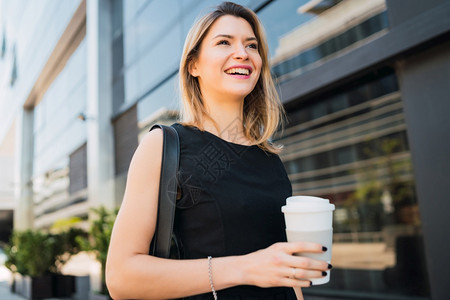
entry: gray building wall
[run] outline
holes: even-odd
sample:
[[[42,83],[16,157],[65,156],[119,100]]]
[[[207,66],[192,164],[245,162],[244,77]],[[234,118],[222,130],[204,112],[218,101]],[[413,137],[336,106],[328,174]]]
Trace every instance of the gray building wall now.
[[[394,67],[398,76],[413,164],[414,174],[423,229],[426,266],[429,279],[431,299],[447,299],[450,294],[450,288],[447,282],[450,261],[446,255],[450,250],[450,241],[442,236],[438,232],[448,232],[450,227],[447,214],[450,210],[449,193],[450,164],[449,163],[450,143],[448,138],[450,125],[448,115],[450,108],[449,93],[450,63],[449,41],[450,33],[450,2],[445,0],[421,1],[410,1],[386,0],[390,26],[389,31],[377,39],[326,63],[281,85],[281,93],[288,108],[324,93],[386,66]],[[421,261],[408,261],[416,268],[421,268]],[[367,296],[354,296],[360,300]]]
[[[450,261],[447,256],[450,251],[450,240],[440,234],[450,232],[450,224],[448,216],[450,209],[449,197],[450,193],[450,165],[449,161],[450,145],[449,135],[450,131],[450,119],[448,115],[450,111],[450,42],[446,42],[419,53],[414,54],[400,61],[397,69],[404,102],[405,112],[412,155],[421,215],[423,222],[426,255],[432,299],[447,299],[450,294],[450,287],[447,282],[450,277]]]

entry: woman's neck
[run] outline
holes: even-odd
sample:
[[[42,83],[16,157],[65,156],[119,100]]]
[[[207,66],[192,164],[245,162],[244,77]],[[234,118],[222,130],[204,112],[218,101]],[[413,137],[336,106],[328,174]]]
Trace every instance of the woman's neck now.
[[[243,129],[243,101],[238,101],[216,102],[207,101],[207,110],[211,118],[214,122],[208,119],[205,119],[203,126],[205,130],[218,136],[227,141],[240,144],[249,144],[249,140],[245,137]]]

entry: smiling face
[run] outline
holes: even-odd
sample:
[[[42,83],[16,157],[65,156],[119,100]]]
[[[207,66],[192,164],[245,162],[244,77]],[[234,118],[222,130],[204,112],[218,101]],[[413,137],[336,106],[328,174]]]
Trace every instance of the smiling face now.
[[[201,44],[199,53],[197,58],[193,63],[190,69],[191,76],[197,77],[202,95],[204,101],[208,102],[209,99],[219,101],[233,101],[237,100],[242,101],[254,88],[259,78],[262,64],[262,60],[258,51],[258,42],[251,26],[245,19],[229,15],[226,15],[219,18],[213,23]]]

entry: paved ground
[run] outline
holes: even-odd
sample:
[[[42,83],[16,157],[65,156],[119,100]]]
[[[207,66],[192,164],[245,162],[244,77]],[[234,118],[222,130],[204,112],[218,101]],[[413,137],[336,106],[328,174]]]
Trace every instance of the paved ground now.
[[[9,270],[1,264],[0,265],[0,299],[3,300],[22,300],[26,299],[22,297],[15,294],[11,293],[9,287],[8,282],[11,276]]]
[[[3,300],[22,300],[26,299],[22,297],[17,295],[10,292],[8,284],[6,281],[0,281],[0,299]]]

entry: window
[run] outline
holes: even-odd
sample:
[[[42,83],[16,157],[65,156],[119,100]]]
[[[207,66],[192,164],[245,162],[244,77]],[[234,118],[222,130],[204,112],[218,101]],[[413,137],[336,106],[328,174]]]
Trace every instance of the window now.
[[[115,172],[117,176],[127,171],[132,158],[133,154],[137,147],[138,143],[137,111],[136,106],[133,106],[131,109],[124,113],[118,118],[114,122],[115,157]]]
[[[326,285],[305,290],[305,294],[328,295],[345,298],[358,296],[362,298],[369,296],[374,299],[405,296],[412,300],[429,295],[429,291],[419,213],[402,103],[394,71],[388,67],[353,82],[351,86],[341,87],[328,93],[287,107],[289,123],[278,141],[286,146],[281,155],[292,183],[294,195],[312,195],[330,199],[337,206],[334,221],[333,251],[331,281]]]
[[[72,153],[69,157],[69,180],[70,182],[69,187],[69,193],[71,196],[87,188],[88,184],[87,179],[87,145],[86,143]]]
[[[388,27],[387,13],[384,11],[353,27],[340,34],[329,39],[311,48],[296,54],[296,55],[272,66],[272,73],[281,81],[291,78],[290,74],[298,75],[298,71],[305,67],[325,58],[346,48],[383,30]]]
[[[13,58],[11,74],[10,79],[10,86],[13,87],[17,79],[18,74],[17,73],[17,58],[16,47],[14,44],[13,51]]]

